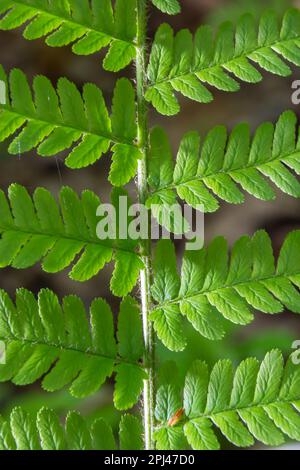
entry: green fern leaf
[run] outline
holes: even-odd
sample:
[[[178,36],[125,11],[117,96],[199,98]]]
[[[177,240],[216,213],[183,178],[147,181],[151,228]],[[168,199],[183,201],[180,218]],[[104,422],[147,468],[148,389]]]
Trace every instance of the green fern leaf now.
[[[0,13],[5,15],[0,21],[0,30],[12,30],[26,24],[23,34],[24,38],[31,40],[46,37],[46,43],[52,47],[60,47],[72,44],[72,49],[75,54],[84,55],[93,54],[109,46],[109,50],[104,60],[104,68],[109,71],[116,72],[124,68],[134,60],[136,53],[135,41],[136,37],[136,5],[135,0],[117,0],[113,9],[111,0],[101,0],[101,6],[97,0],[65,0],[61,1],[53,0],[5,0],[1,2]]]
[[[23,186],[13,184],[8,191],[9,203],[3,192],[0,192],[0,231],[1,235],[0,244],[0,268],[11,266],[18,269],[26,269],[41,261],[43,270],[49,273],[59,272],[71,265],[77,260],[69,275],[71,279],[81,282],[86,281],[98,274],[106,264],[114,259],[116,264],[111,285],[112,292],[116,295],[122,297],[128,294],[136,284],[139,272],[143,265],[140,257],[134,251],[136,243],[130,240],[101,240],[97,237],[96,228],[98,221],[96,214],[100,201],[98,197],[90,191],[84,191],[80,198],[70,187],[63,187],[60,193],[60,205],[45,188],[37,188],[32,198]],[[123,276],[129,270],[128,275]]]
[[[18,385],[27,385],[34,382],[43,376],[42,386],[45,390],[53,392],[70,384],[70,394],[81,398],[97,392],[107,379],[116,371],[115,404],[118,409],[128,409],[136,403],[141,393],[145,373],[139,364],[143,355],[142,330],[138,304],[131,298],[125,298],[121,304],[118,325],[118,346],[115,340],[112,311],[103,299],[95,299],[90,308],[90,321],[88,322],[83,302],[76,296],[65,297],[61,306],[56,295],[48,290],[40,291],[37,301],[32,293],[24,289],[17,290],[15,305],[5,291],[0,291],[0,337],[7,347],[7,363],[0,366],[0,381],[11,381]]]
[[[244,202],[244,195],[240,189],[261,200],[271,200],[275,198],[275,192],[265,178],[267,178],[284,193],[296,198],[300,197],[300,184],[293,173],[300,174],[300,141],[297,131],[297,117],[292,111],[287,111],[281,115],[275,127],[270,123],[264,123],[257,130],[251,143],[249,126],[245,124],[238,124],[228,138],[225,127],[219,126],[211,130],[200,147],[200,138],[197,132],[189,132],[183,137],[178,151],[175,168],[172,160],[170,146],[165,132],[159,128],[152,129],[151,140],[149,172],[149,183],[151,191],[147,204],[150,208],[153,203],[161,205],[160,213],[169,213],[176,202],[176,195],[194,208],[201,206],[204,212],[215,212],[219,207],[219,199],[232,204],[240,204]],[[167,224],[163,218],[157,217],[158,207],[152,213],[159,223],[172,231],[173,227]]]
[[[295,313],[300,313],[300,296],[299,292],[300,282],[300,259],[299,255],[300,231],[291,232],[287,237],[281,249],[276,268],[270,239],[266,232],[260,230],[251,238],[245,235],[235,243],[229,259],[227,244],[222,237],[216,238],[208,247],[198,251],[186,251],[184,255],[181,274],[181,283],[179,280],[172,242],[166,240],[158,241],[154,266],[154,284],[152,288],[154,298],[157,304],[151,314],[158,337],[169,349],[176,351],[184,349],[186,345],[186,339],[183,333],[183,315],[202,336],[211,340],[221,340],[226,332],[226,323],[230,322],[235,324],[248,325],[253,319],[252,308],[267,314],[279,314],[286,308]]]
[[[51,410],[44,408],[38,412],[36,424],[40,436],[41,442],[41,448],[47,450],[65,450],[67,446],[66,443],[66,439],[62,428],[60,424],[58,416]]]
[[[40,446],[37,429],[35,423],[34,417],[19,408],[15,408],[11,415],[11,431],[14,438],[16,444],[16,448],[20,450],[40,450]]]
[[[94,422],[92,426],[92,430],[94,437],[94,444],[95,448],[103,450],[116,450],[116,444],[114,436],[111,427],[101,418]]]
[[[9,421],[4,420],[0,422],[0,450],[10,451],[15,450],[37,450],[50,451],[73,450],[116,450],[116,442],[111,427],[101,418],[97,419],[90,423],[86,420],[77,412],[69,412],[67,416],[65,426],[61,426],[58,416],[51,410],[47,408],[43,408],[35,415],[24,410],[18,407],[12,410]],[[142,450],[141,425],[139,419],[131,415],[124,415],[121,419],[119,431],[120,443],[121,450]]]
[[[168,427],[163,427],[154,432],[154,436],[156,440],[156,450],[169,450],[173,449],[180,450],[185,450],[188,445],[186,439],[182,430],[178,428]]]
[[[43,76],[38,76],[33,80],[34,101],[25,75],[19,69],[13,69],[8,81],[2,69],[1,77],[5,82],[9,81],[9,91],[11,99],[0,105],[1,118],[0,131],[0,142],[13,137],[9,150],[10,154],[17,155],[36,149],[38,154],[44,157],[49,157],[66,150],[71,150],[66,159],[66,164],[69,168],[77,169],[89,166],[96,162],[111,148],[113,155],[113,162],[109,179],[114,186],[121,186],[127,183],[136,173],[140,151],[135,144],[137,133],[134,90],[129,80],[123,78],[117,81],[114,93],[111,118],[109,114],[101,90],[92,84],[84,84],[82,96],[74,84],[65,78],[59,79],[56,91],[48,79]],[[21,129],[20,133],[14,138],[15,132]],[[127,109],[125,120],[123,109]]]
[[[176,265],[176,257],[173,244],[167,240],[161,240],[157,245],[154,259],[153,268],[155,274],[153,284],[151,290],[153,299],[158,302],[172,302],[172,299],[176,298],[180,287],[180,279],[177,272]],[[170,305],[166,305],[167,309],[162,309],[158,308],[152,312],[150,318],[154,323],[154,327],[159,337],[170,350],[182,350],[186,348],[187,341],[182,329],[181,320],[177,306],[170,303]]]
[[[155,411],[155,416],[158,421],[169,421],[173,417],[180,407],[181,403],[181,398],[179,389],[174,385],[168,385],[167,387],[161,387],[158,391],[157,396],[157,400]]]
[[[220,361],[214,366],[209,377],[207,366],[202,361],[196,361],[188,372],[186,377],[184,389],[184,400],[182,404],[179,391],[167,385],[162,385],[157,394],[157,409],[169,409],[168,413],[160,413],[156,416],[160,424],[160,428],[156,435],[158,449],[175,450],[177,443],[174,439],[164,439],[168,433],[186,438],[190,446],[196,450],[218,450],[220,446],[214,428],[218,428],[226,439],[237,447],[248,447],[254,445],[255,439],[267,445],[278,446],[285,441],[285,435],[294,440],[300,441],[300,418],[296,404],[299,400],[300,394],[299,384],[300,378],[299,368],[293,362],[291,356],[284,367],[282,354],[276,349],[267,354],[261,364],[255,359],[249,358],[242,362],[233,376],[231,361]],[[185,413],[174,427],[170,426],[170,420],[181,407]]]
[[[142,432],[142,428],[141,423],[136,417],[127,414],[122,416],[120,423],[120,429],[119,433],[120,439],[120,450],[143,450]]]
[[[215,39],[211,28],[207,26],[201,26],[196,33],[195,37],[187,30],[179,31],[175,37],[172,28],[166,24],[161,25],[156,34],[152,48],[148,70],[148,77],[150,84],[146,93],[146,98],[162,115],[173,115],[179,112],[180,106],[173,92],[178,92],[190,99],[203,103],[207,103],[213,100],[213,96],[207,88],[207,84],[222,91],[233,92],[239,90],[240,86],[236,79],[250,83],[259,83],[263,78],[256,66],[273,74],[281,76],[287,76],[291,75],[291,68],[280,58],[282,57],[293,64],[300,66],[299,34],[300,28],[300,12],[295,9],[291,9],[286,12],[280,29],[274,12],[268,11],[261,17],[258,32],[253,16],[245,14],[240,20],[235,30],[230,21],[221,25]]]
[[[181,9],[180,4],[178,0],[152,0],[153,5],[163,12],[171,15],[175,15],[179,13],[180,13]]]

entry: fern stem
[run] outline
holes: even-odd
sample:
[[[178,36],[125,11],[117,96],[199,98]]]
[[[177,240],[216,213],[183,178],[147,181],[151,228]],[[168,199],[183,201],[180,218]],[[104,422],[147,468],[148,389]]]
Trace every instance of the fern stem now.
[[[145,350],[145,359],[148,375],[148,379],[144,381],[143,405],[145,444],[145,449],[150,450],[154,448],[153,436],[154,424],[154,386],[155,364],[155,356],[154,335],[152,323],[149,319],[149,315],[151,311],[151,294],[150,290],[151,278],[151,241],[150,235],[146,241],[141,242],[140,248],[145,267],[140,274],[140,280],[141,298],[143,327]],[[137,0],[137,45],[136,68],[138,134],[138,142],[139,146],[142,150],[143,156],[139,162],[137,184],[139,203],[144,204],[148,195],[148,188],[147,179],[148,175],[147,168],[148,144],[148,109],[145,98],[146,80],[146,41],[147,19],[147,0]],[[149,235],[151,229],[149,224]]]

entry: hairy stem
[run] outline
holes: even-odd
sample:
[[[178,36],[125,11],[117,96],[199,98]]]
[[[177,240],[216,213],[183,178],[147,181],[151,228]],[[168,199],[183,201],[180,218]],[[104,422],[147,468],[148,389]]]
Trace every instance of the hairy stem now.
[[[149,235],[148,240],[142,241],[140,247],[145,267],[140,274],[140,281],[142,312],[143,329],[145,348],[145,358],[148,375],[148,379],[144,381],[144,392],[143,396],[144,416],[145,449],[150,450],[154,448],[153,436],[154,422],[154,390],[155,358],[154,335],[152,323],[149,319],[149,315],[151,310],[151,295],[150,291],[151,277],[151,240],[150,233],[151,229],[149,224]],[[137,46],[136,69],[137,98],[138,116],[138,144],[142,150],[143,156],[139,162],[138,171],[138,180],[137,184],[139,200],[139,204],[144,204],[148,195],[148,186],[147,181],[148,173],[147,168],[148,146],[148,111],[146,102],[144,97],[147,84],[146,81],[146,41],[147,19],[147,0],[137,0]]]

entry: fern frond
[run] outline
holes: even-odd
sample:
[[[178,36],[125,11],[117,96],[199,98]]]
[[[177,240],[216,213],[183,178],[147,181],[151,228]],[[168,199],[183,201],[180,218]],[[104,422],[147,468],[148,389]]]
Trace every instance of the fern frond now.
[[[109,71],[115,72],[121,70],[134,60],[136,53],[136,21],[135,0],[116,0],[114,10],[111,0],[91,0],[33,0],[1,0],[0,13],[5,15],[0,22],[0,30],[12,30],[26,24],[23,37],[30,40],[46,37],[46,44],[52,47],[60,47],[73,44],[72,49],[75,54],[86,55],[96,53],[109,45],[109,50],[103,62],[104,68]]]
[[[174,351],[183,350],[187,344],[183,329],[183,315],[201,335],[211,340],[219,340],[225,335],[226,321],[241,325],[250,324],[254,317],[250,307],[267,314],[281,313],[285,308],[295,313],[300,313],[300,231],[291,232],[287,237],[281,249],[276,267],[270,238],[265,231],[259,231],[251,238],[245,235],[235,243],[229,258],[227,243],[223,237],[216,238],[208,247],[198,251],[185,251],[180,277],[177,272],[175,251],[172,242],[168,240],[161,240],[157,245],[154,263],[154,281],[152,287],[152,295],[157,304],[151,314],[151,318],[158,336],[165,346]]]
[[[112,292],[116,295],[121,297],[127,295],[134,287],[143,264],[140,257],[134,251],[136,242],[129,240],[100,240],[97,236],[96,229],[98,221],[96,211],[100,204],[99,198],[91,191],[82,192],[81,199],[69,186],[61,189],[59,206],[50,192],[43,188],[36,188],[32,198],[23,186],[14,184],[9,187],[8,195],[9,203],[4,193],[0,191],[0,268],[11,266],[18,269],[28,268],[41,261],[44,272],[52,273],[60,272],[69,266],[79,257],[70,274],[70,278],[80,282],[87,281],[99,273],[107,263],[114,259],[116,264],[111,283]],[[129,265],[131,272],[126,272]],[[116,189],[113,195],[120,192]]]
[[[155,6],[161,11],[170,15],[175,15],[179,13],[180,13],[181,9],[180,5],[179,0],[151,0],[154,6]]]
[[[291,171],[300,174],[300,140],[297,127],[297,116],[291,111],[287,111],[281,115],[275,127],[270,123],[264,123],[257,130],[252,142],[250,138],[250,129],[248,124],[238,124],[228,137],[225,127],[219,126],[210,131],[200,148],[200,138],[198,132],[190,132],[185,135],[181,142],[174,168],[170,143],[162,128],[153,128],[150,139],[149,184],[152,192],[147,201],[149,209],[154,204],[162,207],[161,211],[169,213],[176,200],[176,195],[195,209],[200,204],[205,212],[215,212],[219,207],[219,203],[215,196],[231,204],[240,204],[244,202],[244,196],[238,185],[247,193],[261,200],[271,200],[275,198],[275,193],[264,177],[270,179],[272,183],[285,193],[293,197],[300,197],[300,184]],[[161,224],[166,225],[166,221],[153,214]]]
[[[162,386],[157,393],[156,418],[161,424],[156,432],[157,448],[167,450],[187,449],[188,443],[194,450],[218,450],[220,446],[214,430],[214,426],[218,428],[226,439],[237,447],[248,447],[253,445],[256,440],[270,446],[278,446],[284,443],[286,434],[292,440],[300,441],[300,368],[294,364],[291,356],[284,367],[283,355],[277,349],[267,353],[261,365],[257,359],[249,358],[241,363],[234,374],[232,363],[228,360],[221,360],[214,367],[210,375],[207,366],[203,361],[195,361],[186,375],[183,398],[180,391],[173,385]],[[180,420],[172,424],[178,410],[182,410]]]
[[[279,56],[298,66],[300,65],[300,12],[295,9],[291,9],[286,12],[280,29],[275,12],[267,11],[261,18],[258,32],[253,16],[249,14],[242,16],[235,30],[231,22],[222,24],[214,40],[212,30],[209,26],[200,26],[194,38],[189,30],[182,30],[177,33],[175,39],[172,28],[166,24],[161,25],[157,32],[152,49],[148,70],[148,77],[150,84],[145,97],[162,115],[175,115],[181,110],[173,91],[180,93],[188,98],[203,103],[210,103],[213,99],[213,95],[207,88],[207,84],[220,90],[231,92],[239,90],[240,85],[229,73],[243,82],[256,83],[260,82],[263,77],[255,66],[259,65],[262,69],[279,76],[287,76],[291,75],[291,69]]]
[[[7,103],[0,105],[1,116],[0,133],[0,142],[14,135],[16,131],[22,129],[18,136],[14,138],[9,147],[9,152],[14,155],[18,155],[36,148],[38,154],[44,157],[49,157],[66,150],[72,149],[66,160],[66,164],[69,168],[76,169],[85,167],[94,163],[112,147],[113,160],[109,178],[112,184],[119,186],[126,184],[135,175],[139,158],[141,154],[135,143],[137,132],[135,94],[132,84],[125,78],[118,80],[114,92],[111,117],[109,114],[101,90],[92,84],[84,84],[82,95],[73,83],[65,78],[59,79],[56,91],[50,81],[44,76],[36,76],[33,82],[34,101],[26,76],[18,69],[12,70],[8,80],[2,68],[0,72],[0,78],[7,83],[8,95]]]
[[[73,411],[68,413],[64,427],[61,424],[59,418],[55,412],[47,408],[42,408],[36,415],[25,410],[18,406],[11,412],[9,421],[3,420],[0,424],[0,450],[7,451],[21,450],[32,451],[42,450],[49,451],[74,450],[116,450],[117,446],[112,429],[101,417],[89,423],[77,412]],[[120,450],[142,450],[143,446],[142,437],[142,427],[139,419],[129,414],[124,414],[121,419],[119,429]]]
[[[5,291],[0,290],[0,338],[6,345],[6,363],[0,366],[0,382],[11,381],[17,385],[28,385],[43,377],[42,384],[44,389],[51,392],[59,390],[70,384],[70,392],[74,397],[82,398],[97,392],[106,380],[115,372],[116,378],[114,402],[117,409],[129,409],[138,401],[146,374],[139,364],[142,359],[143,353],[142,327],[138,305],[132,297],[126,297],[121,303],[118,321],[117,343],[115,337],[113,316],[109,305],[102,299],[95,299],[90,308],[90,316],[88,320],[83,302],[76,296],[66,296],[60,304],[56,295],[48,289],[41,290],[36,301],[33,294],[25,289],[18,289],[15,304]]]

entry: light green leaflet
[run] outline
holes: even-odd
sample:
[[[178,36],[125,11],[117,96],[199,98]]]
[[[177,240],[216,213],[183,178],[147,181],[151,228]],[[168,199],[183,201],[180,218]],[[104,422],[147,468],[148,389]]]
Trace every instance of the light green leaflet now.
[[[255,319],[251,308],[267,314],[279,314],[286,308],[295,313],[300,313],[300,231],[291,232],[287,237],[281,249],[276,267],[270,238],[265,231],[259,231],[251,238],[245,235],[235,243],[229,256],[227,244],[223,237],[219,237],[212,241],[208,247],[198,251],[186,251],[183,260],[181,276],[178,275],[174,247],[170,240],[161,240],[157,245],[154,264],[154,282],[152,288],[152,295],[157,304],[152,311],[151,315],[157,335],[167,348],[173,351],[180,351],[185,349],[187,342],[183,329],[183,317],[185,317],[201,335],[210,340],[220,340],[225,335],[227,322],[245,326]]]
[[[32,198],[23,186],[14,184],[9,187],[8,195],[9,203],[4,193],[0,190],[0,268],[11,266],[18,269],[30,268],[40,261],[44,271],[50,273],[60,272],[73,264],[70,275],[71,279],[82,282],[90,279],[99,273],[108,262],[115,261],[115,267],[111,283],[112,292],[116,295],[121,297],[127,295],[134,287],[143,264],[139,256],[135,252],[136,242],[129,240],[101,240],[97,237],[96,228],[98,221],[96,211],[100,204],[99,198],[92,191],[84,191],[80,198],[70,187],[63,187],[60,192],[60,200],[58,204],[49,191],[43,188],[36,188]],[[122,191],[116,189],[112,194],[112,202],[114,202],[114,196],[123,195]]]
[[[195,361],[186,375],[183,397],[180,392],[175,386],[165,385],[160,388],[157,395],[156,417],[160,424],[155,434],[157,443],[157,449],[174,450],[180,448],[187,449],[188,445],[197,450],[218,450],[220,446],[214,427],[218,428],[225,438],[231,443],[238,447],[248,447],[253,445],[256,440],[270,446],[278,446],[284,443],[285,435],[290,439],[300,441],[300,367],[293,364],[292,355],[284,366],[284,362],[281,352],[275,349],[267,354],[261,364],[255,358],[249,358],[242,362],[234,373],[232,363],[227,360],[218,361],[209,375],[208,366],[202,361]],[[184,412],[180,420],[173,426],[168,425],[169,420],[175,416],[180,408]]]
[[[44,157],[50,157],[63,151],[70,150],[65,163],[69,168],[77,169],[89,166],[97,161],[111,149],[113,154],[112,163],[109,179],[114,186],[121,186],[127,183],[136,173],[140,151],[135,144],[137,133],[135,94],[131,82],[125,78],[118,80],[114,92],[111,117],[109,114],[101,90],[92,84],[84,84],[82,95],[73,83],[65,78],[58,79],[57,91],[45,76],[38,76],[33,79],[34,100],[26,76],[18,69],[12,70],[8,79],[2,67],[0,73],[0,78],[7,83],[7,104],[0,104],[0,143],[11,137],[13,138],[8,151],[15,156],[36,149],[38,154]],[[21,128],[21,132],[15,138],[14,134]],[[126,109],[126,117],[123,110]]]
[[[94,0],[90,1],[86,0],[1,0],[0,13],[7,13],[0,22],[0,30],[11,30],[26,25],[23,34],[24,38],[31,40],[46,37],[46,44],[52,47],[60,47],[73,44],[72,49],[75,54],[84,55],[93,54],[109,46],[109,50],[105,57],[103,65],[106,70],[116,72],[124,68],[134,60],[136,55],[136,0],[116,0],[114,9],[111,0]]]
[[[197,31],[194,38],[189,30],[185,29],[178,32],[175,37],[172,28],[167,24],[161,25],[156,34],[152,48],[148,70],[148,77],[150,84],[146,93],[146,99],[163,115],[176,115],[180,110],[180,106],[173,92],[178,92],[190,99],[203,103],[208,103],[213,100],[213,96],[206,86],[209,85],[220,90],[231,92],[237,91],[240,87],[235,78],[247,83],[259,83],[263,78],[257,67],[279,76],[287,76],[291,75],[291,68],[280,58],[282,57],[293,64],[300,66],[300,11],[295,9],[291,9],[286,12],[280,27],[277,16],[274,12],[268,11],[261,17],[258,29],[254,17],[247,13],[239,20],[236,29],[230,21],[222,24],[214,39],[212,28],[208,26],[201,26]]]
[[[51,409],[43,408],[38,412],[36,416],[19,407],[14,409],[11,413],[9,421],[0,421],[0,450],[17,450],[36,451],[41,450],[50,451],[73,450],[116,450],[117,446],[112,429],[101,417],[90,423],[77,412],[69,412],[67,416],[65,426],[61,425],[59,417]],[[141,450],[143,446],[141,435],[141,424],[138,418],[127,414],[122,416],[119,428],[119,432],[120,450]]]
[[[300,143],[297,126],[297,116],[291,111],[287,111],[281,115],[275,127],[270,123],[263,123],[256,131],[252,141],[250,137],[250,127],[246,124],[238,124],[229,136],[224,126],[218,126],[211,130],[201,144],[198,132],[189,132],[182,139],[174,166],[172,156],[171,147],[166,134],[161,128],[154,128],[151,133],[150,144],[149,181],[151,193],[147,201],[147,205],[157,204],[161,209],[159,213],[171,214],[172,204],[176,204],[176,196],[194,208],[200,206],[204,212],[215,212],[219,207],[218,199],[233,204],[240,204],[244,202],[244,194],[241,190],[261,200],[272,200],[276,197],[272,186],[267,182],[267,178],[283,192],[293,197],[300,197],[300,184],[293,173],[300,174]],[[168,218],[159,217],[154,213],[160,224],[174,232],[174,227],[168,225]]]
[[[19,289],[16,294],[16,300],[14,304],[6,292],[0,290],[0,338],[6,345],[6,363],[0,366],[0,382],[10,381],[19,386],[31,384],[42,378],[42,387],[51,393],[69,385],[71,395],[82,398],[97,392],[106,380],[116,372],[114,398],[114,404],[117,409],[128,409],[135,405],[139,398],[146,375],[139,363],[143,355],[142,327],[138,305],[132,297],[125,298],[121,304],[118,321],[117,342],[115,338],[113,314],[107,303],[102,299],[95,299],[90,308],[90,316],[88,320],[83,302],[76,296],[66,296],[60,304],[56,294],[47,289],[40,291],[37,301],[31,292],[25,289]]]
[[[180,5],[179,0],[151,0],[153,4],[154,5],[163,12],[171,15],[175,15],[179,13],[180,13],[181,9]]]

